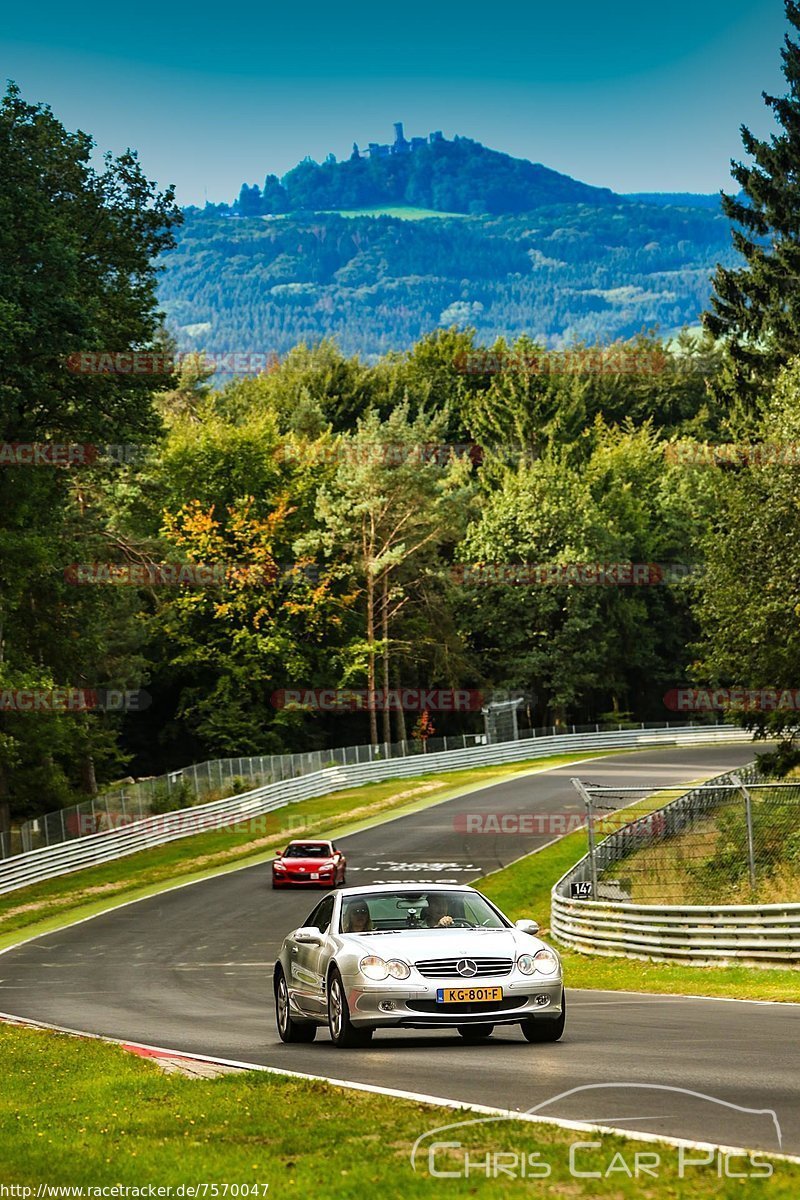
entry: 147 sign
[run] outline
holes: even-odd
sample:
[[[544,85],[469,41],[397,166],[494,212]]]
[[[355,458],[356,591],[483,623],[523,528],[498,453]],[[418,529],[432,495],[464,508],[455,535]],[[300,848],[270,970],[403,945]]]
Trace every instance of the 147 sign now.
[[[576,899],[590,899],[592,896],[592,885],[591,881],[571,882],[571,898]]]

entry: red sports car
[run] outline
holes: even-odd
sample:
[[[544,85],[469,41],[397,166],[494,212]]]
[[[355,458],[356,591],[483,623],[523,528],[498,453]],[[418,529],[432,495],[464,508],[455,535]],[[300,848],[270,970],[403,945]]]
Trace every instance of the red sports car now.
[[[331,841],[298,841],[289,842],[286,849],[274,859],[272,866],[272,887],[276,888],[288,885],[297,885],[333,888],[346,883],[346,857]]]

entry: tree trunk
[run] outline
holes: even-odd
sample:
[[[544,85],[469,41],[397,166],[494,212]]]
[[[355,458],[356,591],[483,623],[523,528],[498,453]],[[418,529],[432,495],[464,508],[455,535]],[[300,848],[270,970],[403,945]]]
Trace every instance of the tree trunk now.
[[[95,764],[93,756],[87,751],[82,755],[80,764],[81,780],[81,788],[82,792],[89,796],[93,797],[97,795],[97,786],[95,770]]]
[[[391,729],[389,699],[389,679],[390,675],[389,648],[388,638],[389,634],[388,615],[389,593],[388,573],[384,573],[382,584],[382,604],[381,621],[383,646],[382,651],[383,722],[383,741],[388,745],[391,741]]]
[[[7,778],[4,770],[0,766],[0,859],[11,853],[10,838],[11,827],[10,808],[10,803],[7,798]]]
[[[395,726],[396,724],[396,740],[401,743],[407,742],[407,734],[404,710],[399,699],[396,711]],[[397,678],[395,684],[395,690],[397,691],[398,697],[402,697],[401,686],[401,680]]]
[[[374,604],[375,592],[374,579],[368,567],[367,578],[367,631],[368,653],[368,705],[369,719],[370,741],[373,746],[378,746],[377,716],[375,706],[376,676],[375,651],[375,623]]]

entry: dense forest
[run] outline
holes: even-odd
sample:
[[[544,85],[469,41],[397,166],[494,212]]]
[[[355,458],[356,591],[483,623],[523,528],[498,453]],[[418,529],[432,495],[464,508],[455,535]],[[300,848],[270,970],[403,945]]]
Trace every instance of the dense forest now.
[[[710,279],[715,263],[735,264],[729,223],[717,209],[620,203],[548,205],[523,216],[469,216],[418,220],[327,214],[273,218],[223,216],[213,209],[187,213],[174,249],[166,253],[159,295],[180,347],[216,354],[259,351],[286,352],[299,342],[333,337],[345,353],[358,354],[371,363],[390,350],[407,350],[433,328],[475,328],[477,341],[487,346],[499,337],[530,336],[551,348],[577,341],[611,341],[657,327],[664,337],[696,324],[711,295]]]
[[[677,688],[748,689],[747,696],[799,695],[797,504],[800,466],[800,238],[794,166],[800,152],[800,50],[789,42],[786,99],[771,100],[785,132],[770,144],[744,134],[753,166],[735,165],[742,193],[708,209],[615,203],[545,206],[520,216],[444,218],[429,222],[181,214],[170,191],[159,193],[131,153],[93,165],[92,142],[10,88],[0,108],[0,208],[11,216],[0,227],[0,821],[68,804],[127,772],[145,776],[207,758],[403,739],[424,727],[439,734],[481,728],[476,700],[519,691],[530,724],[675,719]],[[263,352],[257,368],[222,378],[213,354],[177,357],[158,304],[158,275],[172,320],[208,351]],[[800,705],[751,702],[745,720],[784,732],[783,766],[792,761]],[[639,331],[652,303],[673,327],[704,306],[703,333],[669,339]],[[428,696],[425,705],[353,704],[353,694]],[[319,338],[321,312],[339,340]],[[433,703],[457,690],[473,703]],[[800,31],[800,7],[789,5],[791,23]]]

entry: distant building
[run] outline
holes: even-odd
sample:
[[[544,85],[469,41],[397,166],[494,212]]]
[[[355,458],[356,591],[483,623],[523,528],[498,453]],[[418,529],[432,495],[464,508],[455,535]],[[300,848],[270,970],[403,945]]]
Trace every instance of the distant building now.
[[[395,137],[395,141],[391,152],[395,154],[409,152],[411,146],[404,137],[403,126],[402,122],[394,122]]]
[[[445,141],[442,131],[431,132],[427,138],[419,136],[412,137],[410,141],[405,138],[402,122],[394,122],[395,138],[392,144],[369,143],[367,149],[363,151],[359,150],[357,143],[353,144],[351,159],[362,157],[375,158],[385,158],[392,155],[413,153],[428,144]]]

